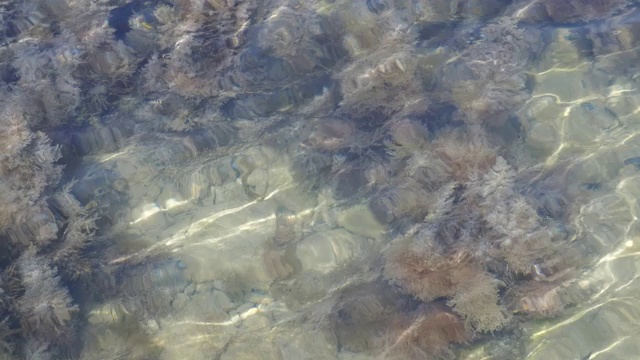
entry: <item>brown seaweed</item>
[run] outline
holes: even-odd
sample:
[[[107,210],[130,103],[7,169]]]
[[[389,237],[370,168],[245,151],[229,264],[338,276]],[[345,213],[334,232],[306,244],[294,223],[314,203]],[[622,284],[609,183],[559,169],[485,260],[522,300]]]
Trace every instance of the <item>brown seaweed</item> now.
[[[68,290],[63,286],[55,268],[51,268],[46,260],[36,254],[32,247],[18,259],[17,270],[24,292],[15,302],[16,310],[20,317],[21,326],[25,335],[29,334],[46,343],[64,341],[72,336],[72,320],[76,315],[79,309],[73,303]]]

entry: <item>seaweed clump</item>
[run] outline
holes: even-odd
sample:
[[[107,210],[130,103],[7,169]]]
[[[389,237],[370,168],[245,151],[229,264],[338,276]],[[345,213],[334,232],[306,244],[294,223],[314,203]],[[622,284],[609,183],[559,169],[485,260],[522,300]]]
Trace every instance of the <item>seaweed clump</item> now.
[[[386,256],[385,277],[408,293],[425,302],[444,299],[454,312],[460,315],[469,329],[481,332],[489,332],[501,329],[509,322],[510,313],[504,305],[501,290],[502,284],[518,281],[531,281],[540,264],[563,257],[561,242],[565,234],[556,231],[552,224],[539,216],[530,201],[515,190],[515,180],[516,174],[502,157],[496,157],[494,165],[482,172],[478,169],[469,175],[468,181],[446,185],[441,191],[441,197],[424,221],[393,244]]]
[[[71,333],[69,328],[72,324],[72,319],[78,312],[77,306],[73,304],[71,297],[66,288],[62,286],[61,281],[56,269],[51,267],[45,259],[37,255],[34,250],[30,249],[19,258],[17,264],[17,273],[20,277],[24,292],[16,301],[16,309],[21,318],[21,323],[23,331],[31,336],[35,336],[41,340],[47,342],[67,340],[63,338]]]
[[[504,17],[476,31],[463,32],[461,36],[452,40],[451,46],[455,47],[458,42],[472,44],[462,49],[458,57],[448,62],[441,68],[435,95],[443,100],[455,104],[458,110],[457,118],[469,124],[479,124],[492,127],[504,125],[512,112],[524,104],[530,95],[529,79],[525,71],[532,58],[533,54],[543,46],[535,36],[539,30],[532,28],[526,28],[512,19]]]
[[[13,99],[4,103],[0,117],[0,142],[3,149],[0,159],[0,198],[8,207],[3,210],[0,215],[0,228],[9,230],[14,241],[29,244],[32,239],[43,244],[56,237],[57,228],[50,223],[51,214],[46,212],[43,195],[45,190],[57,185],[62,173],[62,167],[56,163],[61,157],[59,149],[51,144],[49,138],[42,132],[33,133],[30,129],[27,120],[23,114],[21,103]],[[38,210],[43,208],[44,214]]]
[[[389,333],[390,339],[382,355],[387,358],[400,359],[432,358],[443,359],[451,359],[456,358],[451,348],[451,344],[465,344],[473,339],[472,333],[467,329],[463,320],[444,306],[440,305],[423,306],[403,317],[392,319],[391,324],[392,333]]]

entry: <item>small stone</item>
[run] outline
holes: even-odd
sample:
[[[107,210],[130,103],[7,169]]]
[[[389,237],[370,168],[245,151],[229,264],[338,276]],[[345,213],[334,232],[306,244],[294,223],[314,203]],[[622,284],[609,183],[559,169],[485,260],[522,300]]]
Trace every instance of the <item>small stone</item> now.
[[[271,325],[271,321],[267,315],[263,313],[258,313],[253,315],[246,318],[243,323],[243,330],[248,331],[256,331],[267,327]]]
[[[360,235],[376,239],[381,239],[386,231],[385,227],[379,222],[371,211],[367,205],[357,205],[339,213],[337,217],[338,225],[343,227],[347,231]]]
[[[257,292],[252,292],[247,299],[250,302],[255,304],[259,304],[266,305],[272,303],[273,299],[268,296],[265,294]]]
[[[160,327],[157,321],[153,319],[150,319],[145,323],[147,331],[151,332],[149,333],[154,333],[158,331],[160,328]]]
[[[235,306],[235,305],[224,292],[218,290],[214,290],[212,293],[211,298],[215,305],[219,308],[225,311],[228,311],[236,307]]]
[[[190,284],[186,286],[183,292],[185,294],[188,296],[190,296],[194,294],[197,290],[197,287],[195,283],[190,283]]]
[[[112,183],[112,187],[117,191],[121,193],[126,193],[128,190],[128,184],[127,180],[123,179],[117,179]]]
[[[354,258],[359,258],[366,254],[370,244],[368,240],[362,237],[353,234],[340,228],[335,230],[325,231],[312,234],[297,244],[296,251],[296,257],[300,262],[304,271],[313,271],[323,273],[327,273],[332,271],[339,266]]]
[[[176,267],[181,270],[183,270],[187,268],[187,266],[182,260],[178,260],[176,263]]]
[[[250,302],[246,303],[237,308],[236,311],[241,315],[246,312],[253,308],[255,308],[255,304],[253,303],[248,303]]]
[[[212,283],[212,287],[216,289],[223,290],[225,289],[224,281],[220,280],[214,280]]]
[[[550,124],[541,122],[537,122],[532,125],[527,134],[526,140],[527,144],[536,149],[541,150],[550,151],[557,148],[560,143],[560,137],[558,131],[554,128]]]
[[[247,177],[246,181],[245,186],[248,187],[247,191],[249,191],[253,194],[259,198],[261,198],[267,195],[268,187],[268,175],[266,171],[262,169],[256,169]]]
[[[180,294],[177,294],[175,299],[173,300],[171,304],[174,309],[178,310],[184,308],[184,306],[188,303],[189,299],[187,295],[183,293],[178,293]]]

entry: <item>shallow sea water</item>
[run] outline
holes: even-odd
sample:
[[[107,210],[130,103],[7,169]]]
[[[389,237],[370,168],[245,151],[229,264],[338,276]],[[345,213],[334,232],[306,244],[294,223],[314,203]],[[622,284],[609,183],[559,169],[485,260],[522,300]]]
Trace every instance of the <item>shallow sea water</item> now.
[[[95,244],[75,251],[88,259],[86,274],[74,278],[66,268],[77,268],[56,260],[73,217],[53,209],[57,234],[46,245],[22,238],[34,232],[28,218],[18,230],[7,224],[0,240],[14,244],[3,265],[0,303],[10,329],[0,359],[385,359],[640,359],[640,92],[637,62],[640,57],[640,8],[635,1],[508,1],[382,1],[111,1],[83,13],[87,24],[74,27],[64,13],[79,14],[84,2],[57,0],[49,5],[34,0],[35,10],[7,11],[2,73],[4,94],[17,94],[51,111],[29,129],[43,131],[61,150],[62,178],[43,192],[53,205],[62,188],[96,219]],[[74,335],[50,339],[31,329],[22,290],[11,290],[14,271],[26,285],[25,255],[29,246],[60,272],[61,284],[76,306],[72,318],[56,317],[54,329]],[[60,89],[65,70],[82,91],[72,92],[83,105],[68,105]],[[31,50],[48,60],[33,66],[49,69],[47,76],[15,62]],[[54,110],[67,106],[66,121],[46,118]],[[50,24],[34,15],[43,13],[57,19]],[[41,94],[62,94],[53,100]]]

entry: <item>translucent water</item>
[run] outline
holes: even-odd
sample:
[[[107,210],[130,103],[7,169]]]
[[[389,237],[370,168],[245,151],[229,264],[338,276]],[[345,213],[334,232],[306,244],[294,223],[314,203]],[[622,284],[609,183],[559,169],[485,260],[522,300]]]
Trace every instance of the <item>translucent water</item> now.
[[[31,0],[0,3],[0,202],[0,359],[639,359],[638,206],[640,187],[640,98],[636,63],[640,53],[640,7],[632,0],[412,0],[268,0],[163,0],[159,1]]]

